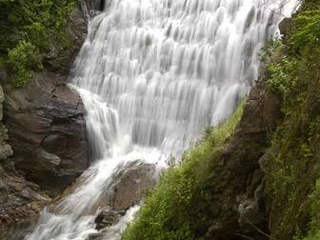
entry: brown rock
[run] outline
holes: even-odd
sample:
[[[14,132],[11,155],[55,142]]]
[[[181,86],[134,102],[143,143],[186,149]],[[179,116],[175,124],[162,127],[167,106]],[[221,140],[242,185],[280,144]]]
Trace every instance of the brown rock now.
[[[143,197],[147,190],[151,188],[155,183],[156,179],[155,178],[156,169],[155,165],[144,163],[138,160],[133,162],[128,163],[117,171],[113,176],[113,180],[109,186],[106,194],[106,198],[104,204],[107,207],[102,211],[100,213],[95,220],[96,226],[98,230],[106,228],[116,224],[129,208],[135,205],[141,201]]]
[[[50,198],[41,192],[39,188],[36,184],[28,182],[16,172],[12,164],[8,161],[0,165],[0,239],[7,239],[7,237],[17,234],[18,229],[26,228],[34,221],[35,221],[39,212],[50,200]],[[12,229],[12,232],[9,230]]]
[[[238,125],[233,136],[229,140],[222,152],[223,165],[219,167],[220,171],[218,175],[212,180],[213,196],[212,209],[207,209],[211,214],[207,233],[205,239],[242,239],[241,236],[246,236],[253,239],[265,239],[264,235],[257,231],[258,228],[265,232],[268,232],[268,220],[265,206],[263,190],[264,188],[264,172],[260,168],[259,161],[268,147],[267,135],[276,128],[277,122],[282,120],[282,115],[280,110],[281,102],[278,96],[268,90],[264,83],[263,74],[261,80],[252,88],[244,108],[243,116]]]
[[[112,210],[119,211],[126,210],[131,207],[138,203],[142,198],[146,191],[152,187],[155,182],[155,178],[154,178],[156,170],[154,165],[141,162],[142,161],[136,160],[138,161],[131,162],[124,166],[124,167],[114,174],[114,177],[108,192],[107,199],[108,204]]]
[[[81,99],[78,94],[67,87],[64,83],[64,77],[59,75],[47,72],[43,72],[35,77],[26,87],[17,89],[7,86],[6,91],[6,116],[5,120],[9,133],[9,143],[13,148],[15,153],[13,159],[16,168],[23,173],[28,180],[36,182],[45,190],[49,190],[50,194],[54,195],[66,187],[88,167],[89,163],[87,152],[87,146],[83,105]]]

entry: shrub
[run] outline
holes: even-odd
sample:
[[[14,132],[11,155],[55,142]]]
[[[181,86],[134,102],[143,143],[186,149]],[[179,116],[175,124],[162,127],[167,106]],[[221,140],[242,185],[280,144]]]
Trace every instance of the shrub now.
[[[8,61],[13,77],[12,82],[14,86],[19,87],[23,86],[32,76],[33,72],[39,70],[43,68],[41,61],[41,57],[38,51],[34,45],[28,42],[24,41],[20,41],[17,46],[13,49],[9,51],[8,56]]]
[[[196,231],[201,226],[206,214],[196,210],[195,204],[199,205],[212,203],[208,197],[208,190],[207,185],[209,176],[215,173],[215,166],[219,162],[221,149],[225,141],[232,135],[235,128],[242,115],[243,107],[243,102],[238,108],[234,115],[229,118],[223,125],[215,129],[209,128],[206,132],[205,137],[190,150],[185,153],[182,158],[182,162],[177,166],[170,169],[164,173],[156,187],[149,193],[138,214],[136,221],[129,225],[122,238],[124,240],[140,240],[144,239],[163,240],[171,239],[172,240],[187,240],[202,239],[197,236]]]
[[[61,52],[71,44],[67,41],[65,27],[67,23],[69,14],[78,0],[36,0],[32,1],[20,0],[0,0],[0,57],[4,57],[8,59],[8,64],[13,72],[13,82],[15,86],[23,86],[31,76],[33,71],[41,69],[38,60],[42,60],[39,56],[45,56],[53,47]],[[31,58],[31,63],[28,63],[23,59],[19,61],[18,56]],[[35,54],[30,54],[32,50]],[[20,67],[18,63],[23,63]]]
[[[319,1],[306,0],[302,9],[293,19],[291,30],[286,37],[286,46],[282,46],[280,57],[272,59],[266,67],[270,77],[267,82],[270,89],[277,92],[282,98],[282,111],[284,115],[284,120],[278,127],[272,139],[272,147],[276,150],[275,158],[268,163],[267,174],[267,189],[270,207],[270,230],[274,239],[291,239],[295,234],[297,239],[313,240],[318,238],[320,233],[319,222],[313,225],[314,219],[315,199],[320,196],[314,193],[320,186],[315,186],[316,181],[320,176],[319,172],[320,154],[319,150],[320,130],[320,77],[319,73],[320,59],[320,45],[318,39],[320,35],[320,21]]]

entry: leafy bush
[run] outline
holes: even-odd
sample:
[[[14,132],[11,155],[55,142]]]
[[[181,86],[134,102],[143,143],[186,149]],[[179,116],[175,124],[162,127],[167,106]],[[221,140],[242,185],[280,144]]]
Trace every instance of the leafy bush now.
[[[320,9],[315,9],[311,10],[307,10],[299,14],[295,19],[295,30],[292,34],[289,39],[289,46],[292,54],[293,53],[299,54],[304,49],[308,46],[312,48],[319,47],[320,45]]]
[[[205,217],[205,213],[195,210],[194,205],[211,204],[208,194],[207,179],[213,174],[217,174],[214,169],[220,158],[220,152],[224,143],[232,134],[236,126],[242,115],[243,107],[242,103],[233,116],[228,119],[225,124],[215,129],[209,128],[206,132],[206,134],[202,141],[198,142],[192,149],[183,155],[181,164],[168,170],[162,177],[155,189],[150,192],[140,210],[136,221],[130,225],[123,235],[122,240],[140,240],[144,239],[163,240],[172,239],[187,240],[202,239],[196,234],[196,230],[201,227]]]
[[[39,70],[43,68],[40,55],[37,50],[35,46],[28,42],[24,41],[20,41],[17,46],[13,49],[9,51],[8,56],[8,62],[11,69],[13,73],[13,78],[12,82],[14,86],[19,87],[23,86],[32,76],[33,71]]]
[[[9,66],[13,71],[13,83],[17,86],[23,86],[31,76],[33,71],[41,69],[38,60],[44,59],[39,56],[44,55],[50,51],[50,49],[55,48],[61,51],[69,46],[66,36],[65,26],[68,20],[68,15],[73,8],[74,4],[78,0],[35,0],[31,1],[21,0],[0,0],[0,56],[7,58]],[[26,63],[25,59],[19,60],[18,58],[19,54],[22,58],[26,56],[31,59],[32,63]],[[17,67],[22,63],[22,67]],[[31,55],[33,51],[34,56]]]

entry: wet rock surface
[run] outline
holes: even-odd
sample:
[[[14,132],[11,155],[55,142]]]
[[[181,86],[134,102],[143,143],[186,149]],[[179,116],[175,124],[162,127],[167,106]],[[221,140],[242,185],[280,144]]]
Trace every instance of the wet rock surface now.
[[[109,227],[118,223],[121,217],[125,215],[126,211],[127,210],[140,202],[147,191],[155,184],[156,180],[156,166],[152,164],[144,163],[138,160],[133,162],[128,163],[120,169],[114,174],[113,180],[109,186],[110,190],[106,193],[105,206],[106,206],[104,210],[102,210],[95,220],[96,225],[96,229],[100,230]]]
[[[95,220],[96,228],[98,230],[100,230],[104,228],[109,227],[117,223],[123,215],[123,213],[122,212],[122,216],[119,212],[111,210],[104,210],[97,216]]]
[[[9,133],[9,142],[13,148],[15,153],[13,159],[15,166],[27,179],[40,185],[42,189],[47,190],[50,194],[54,195],[58,193],[67,186],[89,166],[89,162],[87,152],[87,146],[83,104],[78,94],[65,85],[63,76],[47,72],[43,72],[35,77],[30,84],[23,88],[18,89],[7,86],[6,91],[6,116],[5,120]]]

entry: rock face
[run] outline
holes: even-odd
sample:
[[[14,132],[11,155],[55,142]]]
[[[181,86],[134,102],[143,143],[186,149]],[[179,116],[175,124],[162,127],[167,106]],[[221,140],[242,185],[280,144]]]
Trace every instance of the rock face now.
[[[7,159],[7,157],[12,156],[13,152],[11,146],[6,143],[8,139],[7,130],[3,124],[2,122],[3,120],[3,110],[4,94],[2,88],[0,84],[0,161],[3,160]]]
[[[100,212],[95,221],[97,230],[99,230],[116,224],[129,208],[139,203],[142,199],[147,190],[151,188],[155,184],[156,180],[156,169],[155,165],[144,163],[138,160],[137,161],[131,162],[127,164],[117,171],[114,175],[113,180],[109,186],[106,195],[105,206],[106,206],[104,210]]]
[[[17,234],[12,232],[8,232],[8,226],[12,226],[18,223],[30,221],[36,217],[38,212],[45,206],[49,199],[48,197],[40,193],[39,187],[35,184],[25,181],[25,179],[19,175],[8,157],[12,156],[13,152],[11,146],[7,144],[8,137],[7,134],[7,130],[2,122],[3,118],[3,109],[2,105],[4,100],[4,96],[1,85],[0,88],[0,239],[6,239],[7,236]]]
[[[7,100],[5,106],[5,122],[7,126],[10,141],[9,141],[15,153],[13,159],[16,169],[20,171],[27,179],[40,185],[42,189],[52,196],[57,195],[87,168],[89,164],[87,153],[87,143],[84,118],[84,108],[81,100],[77,93],[73,91],[66,86],[66,81],[69,71],[78,52],[81,47],[87,32],[86,14],[80,6],[73,10],[70,16],[70,20],[66,28],[67,38],[70,43],[70,48],[62,50],[52,46],[50,52],[43,55],[44,61],[45,71],[36,74],[25,87],[17,89],[10,86],[8,78],[4,73],[0,73],[0,81],[7,84],[3,86]]]
[[[103,211],[97,216],[95,220],[96,228],[98,230],[100,230],[104,228],[109,227],[117,223],[123,215],[116,211],[110,210],[106,210],[104,211]]]
[[[267,237],[261,232],[268,232],[268,219],[267,212],[265,208],[264,187],[264,174],[259,164],[261,158],[265,158],[265,151],[268,146],[267,134],[275,129],[277,121],[282,119],[282,115],[280,111],[281,101],[276,95],[266,89],[263,75],[259,82],[252,89],[250,93],[249,98],[245,105],[243,116],[233,136],[224,149],[222,155],[222,162],[220,172],[212,181],[212,186],[216,200],[212,204],[212,212],[216,213],[209,222],[208,230],[206,234],[206,239],[243,239],[243,237],[253,239],[264,239]]]
[[[44,194],[40,192],[39,186],[33,183],[28,182],[21,176],[17,172],[14,168],[12,163],[8,160],[0,165],[0,239],[7,239],[7,237],[14,239],[13,237],[19,234],[17,230],[17,224],[21,230],[29,225],[34,221],[35,221],[38,213],[50,200],[50,198]],[[8,230],[12,227],[12,231]]]
[[[66,85],[69,70],[85,38],[87,31],[86,13],[80,6],[72,11],[68,25],[66,29],[67,39],[71,42],[69,49],[56,49],[52,47],[50,52],[44,55],[44,66],[46,71],[36,74],[26,87],[15,89],[10,86],[10,79],[1,68],[0,71],[0,112],[0,239],[17,240],[24,236],[26,227],[34,221],[41,209],[49,203],[51,199],[40,190],[42,189],[54,196],[69,184],[87,168],[89,164],[87,154],[87,148],[83,105],[77,93],[69,89]],[[1,121],[5,121],[6,129]],[[9,158],[13,153],[12,148],[14,149],[14,155]],[[2,86],[5,93],[3,95]],[[33,182],[28,182],[25,178]]]
[[[27,179],[40,185],[42,189],[47,190],[53,195],[57,194],[68,185],[88,167],[89,163],[87,152],[87,146],[83,104],[78,94],[73,91],[65,85],[63,76],[46,72],[37,75],[30,84],[23,88],[17,89],[7,86],[6,91],[6,116],[5,120],[9,131],[10,143],[13,148],[15,153],[13,159],[15,166]]]
[[[50,52],[44,55],[44,62],[45,68],[49,71],[63,75],[67,76],[78,53],[84,41],[87,34],[87,11],[86,2],[83,0],[79,6],[72,11],[69,17],[69,22],[66,29],[66,37],[69,42],[68,48],[64,49],[57,49],[57,47],[53,45],[50,48]]]

